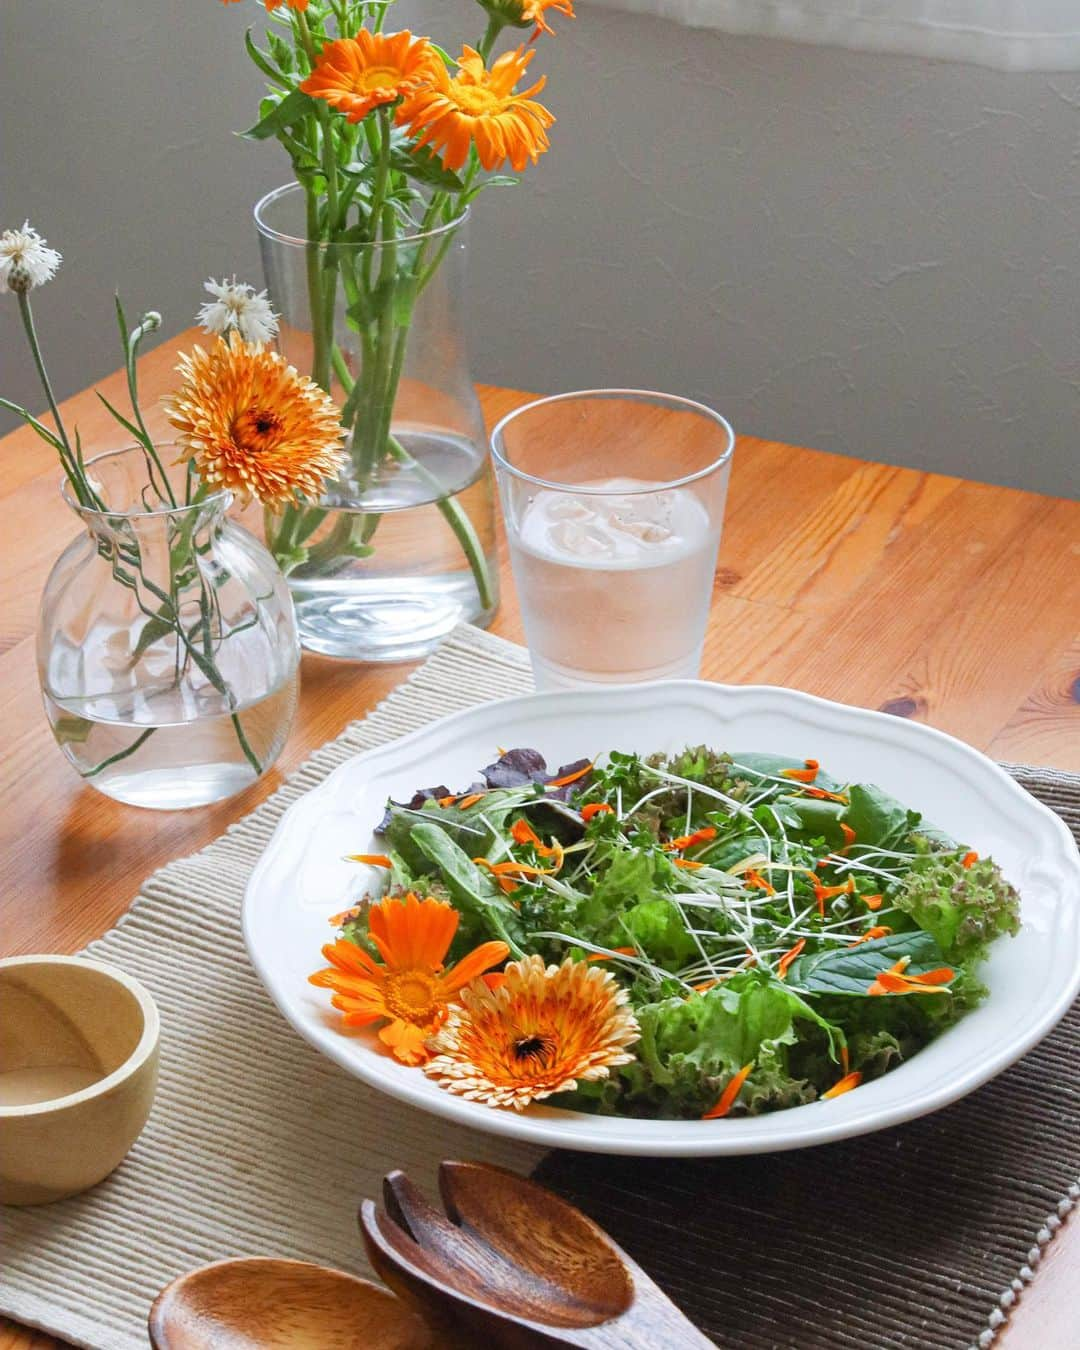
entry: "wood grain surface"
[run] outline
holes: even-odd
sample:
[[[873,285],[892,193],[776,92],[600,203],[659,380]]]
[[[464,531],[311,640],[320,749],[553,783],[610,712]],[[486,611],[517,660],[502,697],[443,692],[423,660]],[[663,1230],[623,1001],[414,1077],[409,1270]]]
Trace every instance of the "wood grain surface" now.
[[[720,681],[776,683],[931,723],[996,756],[1080,771],[1080,504],[741,436],[737,447],[703,669],[704,676]],[[56,458],[31,432],[21,430],[0,441],[0,504],[4,512],[3,570],[0,579],[0,724],[4,729],[0,791],[0,952],[74,951],[115,923],[153,869],[203,846],[266,797],[312,750],[366,712],[404,677],[408,666],[357,666],[304,656],[302,704],[290,739],[275,769],[243,795],[217,806],[186,813],[146,812],[114,803],[79,781],[52,742],[37,684],[33,634],[41,591],[52,562],[76,532],[76,522],[59,498]],[[1075,1314],[1069,1292],[1080,1277],[1080,1222],[1066,1226],[999,1344],[1009,1350],[1076,1350]],[[65,421],[79,425],[88,454],[116,446],[120,438],[91,390],[64,405]],[[172,384],[176,353],[194,334],[148,352],[140,364],[146,407]],[[493,630],[518,642],[523,636],[504,550],[501,555],[504,601]],[[52,1340],[0,1323],[0,1350],[43,1350]],[[527,397],[511,390],[481,389],[485,414],[491,422]],[[99,386],[114,402],[123,403],[122,379],[114,375]],[[165,426],[156,410],[148,419],[154,430]]]

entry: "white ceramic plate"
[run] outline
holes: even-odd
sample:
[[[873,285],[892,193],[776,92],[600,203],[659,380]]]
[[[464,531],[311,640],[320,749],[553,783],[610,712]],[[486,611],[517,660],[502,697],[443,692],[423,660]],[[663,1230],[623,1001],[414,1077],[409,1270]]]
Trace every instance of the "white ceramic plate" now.
[[[348,762],[288,810],[250,879],[243,912],[245,940],[256,969],[283,1014],[308,1041],[356,1076],[396,1098],[477,1129],[547,1145],[611,1153],[698,1156],[763,1152],[818,1144],[890,1126],[944,1106],[984,1083],[1034,1046],[1063,1015],[1080,989],[1080,856],[1064,824],[984,756],[947,735],[915,723],[777,688],[683,681],[519,697],[467,710]],[[388,796],[406,800],[418,786],[439,782],[461,787],[496,756],[495,746],[536,746],[553,766],[606,750],[673,751],[699,743],[735,752],[754,750],[817,758],[836,778],[876,782],[981,854],[992,854],[1021,893],[1023,926],[1018,937],[999,941],[981,974],[992,993],[982,1006],[900,1068],[842,1097],[753,1118],[674,1122],[599,1117],[536,1105],[519,1114],[463,1100],[385,1054],[371,1031],[343,1029],[325,993],[306,982],[332,932],[326,921],[378,880],[341,855],[378,849],[372,832]]]

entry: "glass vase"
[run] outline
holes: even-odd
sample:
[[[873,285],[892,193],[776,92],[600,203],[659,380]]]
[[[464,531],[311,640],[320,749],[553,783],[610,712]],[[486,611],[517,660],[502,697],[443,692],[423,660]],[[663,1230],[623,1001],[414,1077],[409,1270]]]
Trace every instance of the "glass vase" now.
[[[282,573],[262,543],[226,515],[232,497],[226,490],[202,495],[183,467],[159,470],[138,446],[102,454],[86,465],[102,509],[79,506],[65,481],[62,495],[86,528],[62,553],[45,584],[37,635],[38,668],[47,714],[58,745],[84,781],[110,797],[134,805],[168,810],[200,806],[228,797],[248,787],[274,763],[285,742],[296,710],[300,649],[290,597]]]
[[[368,661],[415,659],[427,653],[461,621],[487,626],[498,607],[494,499],[482,417],[469,371],[463,327],[467,213],[439,228],[374,244],[357,241],[308,243],[305,190],[291,183],[260,200],[255,212],[269,296],[280,316],[279,347],[291,364],[310,374],[339,401],[346,433],[347,468],[319,500],[266,518],[266,541],[289,579],[303,646],[329,656]]]

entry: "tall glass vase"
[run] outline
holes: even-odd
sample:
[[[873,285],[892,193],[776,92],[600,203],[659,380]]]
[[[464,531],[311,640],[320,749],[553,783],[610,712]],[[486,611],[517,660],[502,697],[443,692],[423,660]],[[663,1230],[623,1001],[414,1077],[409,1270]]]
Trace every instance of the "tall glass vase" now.
[[[284,356],[330,391],[342,407],[348,457],[345,470],[317,501],[266,518],[266,541],[288,577],[304,647],[330,656],[367,661],[416,659],[429,651],[459,622],[489,623],[498,603],[493,493],[481,413],[470,376],[463,330],[467,213],[441,228],[373,244],[357,240],[307,243],[306,198],[301,186],[292,184],[271,192],[255,211],[269,295],[281,318],[279,344]]]

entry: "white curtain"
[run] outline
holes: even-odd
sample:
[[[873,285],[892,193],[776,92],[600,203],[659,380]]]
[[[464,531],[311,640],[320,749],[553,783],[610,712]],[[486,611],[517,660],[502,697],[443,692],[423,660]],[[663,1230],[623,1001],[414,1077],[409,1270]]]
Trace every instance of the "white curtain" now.
[[[610,7],[663,16],[690,26],[868,50],[913,54],[937,59],[968,62],[1013,71],[1064,71],[1080,69],[1080,0],[585,0]]]

